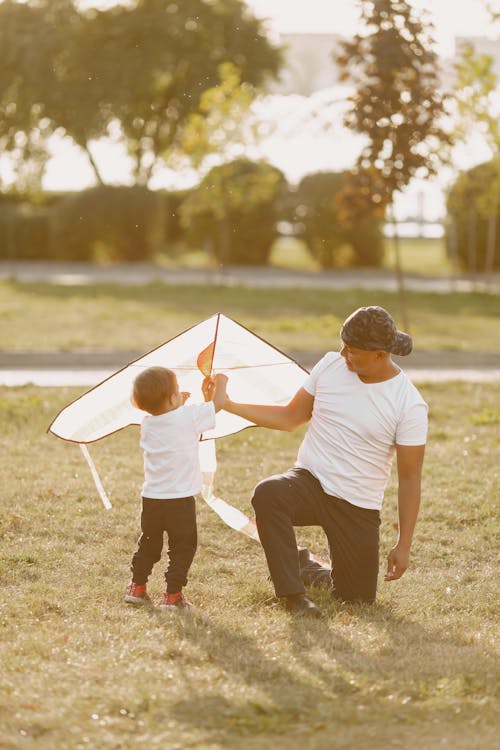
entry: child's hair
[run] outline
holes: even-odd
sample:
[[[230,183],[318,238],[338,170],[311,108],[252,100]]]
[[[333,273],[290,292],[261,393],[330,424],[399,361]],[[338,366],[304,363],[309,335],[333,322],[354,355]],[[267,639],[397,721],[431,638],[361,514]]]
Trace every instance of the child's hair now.
[[[138,408],[144,411],[151,413],[156,411],[175,393],[176,387],[176,378],[175,374],[172,370],[158,366],[152,366],[141,372],[135,379],[133,385],[133,399]]]

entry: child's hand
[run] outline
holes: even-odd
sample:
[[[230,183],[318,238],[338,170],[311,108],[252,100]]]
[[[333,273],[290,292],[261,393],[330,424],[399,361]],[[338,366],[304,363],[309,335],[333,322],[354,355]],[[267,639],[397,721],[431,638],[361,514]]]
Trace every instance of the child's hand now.
[[[181,392],[182,402],[183,406],[189,397],[190,397],[191,393],[189,392],[183,392],[185,391]]]
[[[212,400],[215,387],[215,383],[213,379],[207,376],[202,383],[202,393],[206,402]]]
[[[228,381],[228,377],[224,374],[223,373],[219,373],[214,376],[214,385],[224,386],[226,385]]]

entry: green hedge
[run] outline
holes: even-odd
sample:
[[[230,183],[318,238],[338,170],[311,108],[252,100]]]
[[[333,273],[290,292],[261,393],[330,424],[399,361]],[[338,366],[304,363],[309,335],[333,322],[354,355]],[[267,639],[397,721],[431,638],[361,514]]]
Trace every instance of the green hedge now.
[[[119,261],[148,260],[156,250],[176,248],[177,253],[186,247],[185,230],[181,223],[180,206],[190,195],[192,190],[152,192],[142,188],[103,186],[79,192],[53,193],[42,193],[35,195],[0,193],[0,259],[92,261],[98,260]]]
[[[10,202],[0,201],[0,260],[31,260],[44,259],[50,256],[50,219],[48,210],[31,206],[16,200]]]
[[[254,162],[244,159],[240,159],[211,169],[201,183],[182,204],[180,209],[188,240],[192,246],[205,248],[212,253],[218,263],[240,265],[265,265],[268,261],[272,245],[277,236],[276,226],[280,216],[280,200],[287,183],[280,170],[264,162]]]
[[[344,226],[339,219],[337,207],[337,198],[345,183],[345,173],[321,172],[304,177],[290,199],[293,203],[291,217],[297,229],[297,234],[303,238],[312,254],[325,269],[341,266],[379,266],[383,258],[382,222],[378,218],[370,216],[355,225]]]
[[[500,161],[496,159],[476,166],[468,171],[461,173],[448,193],[447,202],[448,217],[446,239],[449,256],[455,256],[463,269],[472,272],[500,269]],[[487,251],[488,245],[489,215],[496,214],[496,230],[494,241],[491,269],[486,268]]]
[[[147,261],[163,240],[162,201],[158,194],[141,187],[99,186],[80,192],[67,195],[54,206],[53,225],[52,257],[56,259],[78,261]]]

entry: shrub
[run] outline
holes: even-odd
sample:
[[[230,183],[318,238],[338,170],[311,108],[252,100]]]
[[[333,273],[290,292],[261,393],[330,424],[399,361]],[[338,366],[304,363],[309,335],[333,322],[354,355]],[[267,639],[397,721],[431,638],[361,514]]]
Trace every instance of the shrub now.
[[[53,250],[53,258],[80,261],[108,260],[113,261],[142,261],[150,259],[154,251],[162,241],[162,228],[161,217],[162,203],[160,195],[141,187],[99,186],[78,193],[70,194],[60,200],[54,207],[53,227],[54,231]]]
[[[496,159],[476,166],[468,171],[461,173],[448,193],[447,202],[448,217],[446,238],[448,253],[456,256],[462,268],[473,272],[486,269],[486,263],[488,242],[489,216],[496,216],[496,232],[493,249],[492,268],[500,269],[500,161]]]
[[[182,204],[180,210],[189,241],[193,246],[209,247],[219,263],[241,265],[261,265],[267,263],[273,242],[277,236],[276,225],[279,218],[279,201],[287,182],[280,170],[264,162],[254,162],[244,159],[239,159],[232,162],[212,168],[197,188]]]
[[[181,205],[194,192],[192,188],[178,191],[162,192],[163,200],[163,208],[164,222],[163,239],[167,247],[182,245],[186,240],[186,231],[182,221]]]
[[[50,254],[50,231],[49,210],[42,208],[38,208],[15,201],[11,203],[2,200],[0,204],[0,258],[7,259],[18,259],[25,260],[46,259]]]
[[[312,254],[325,269],[341,266],[380,266],[383,256],[383,240],[381,230],[382,223],[380,219],[369,214],[365,220],[354,225],[345,225],[340,222],[337,207],[337,197],[345,182],[345,173],[320,172],[304,177],[295,192],[292,219],[298,229],[297,233],[304,239]]]

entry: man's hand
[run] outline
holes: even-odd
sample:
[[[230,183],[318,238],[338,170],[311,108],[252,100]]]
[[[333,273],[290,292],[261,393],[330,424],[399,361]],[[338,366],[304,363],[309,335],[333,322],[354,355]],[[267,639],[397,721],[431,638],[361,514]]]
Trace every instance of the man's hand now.
[[[215,385],[219,384],[219,387],[224,386],[227,384],[228,380],[228,376],[222,373],[218,373],[214,376],[213,380]]]
[[[399,544],[396,544],[391,550],[388,557],[387,570],[384,580],[387,581],[391,581],[396,580],[402,577],[408,567],[410,551],[406,548]]]

